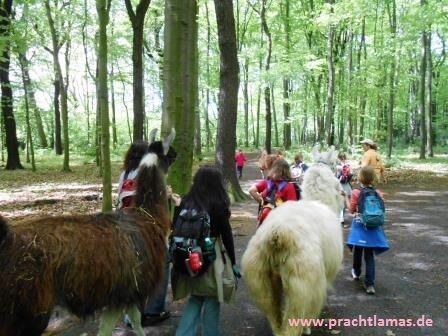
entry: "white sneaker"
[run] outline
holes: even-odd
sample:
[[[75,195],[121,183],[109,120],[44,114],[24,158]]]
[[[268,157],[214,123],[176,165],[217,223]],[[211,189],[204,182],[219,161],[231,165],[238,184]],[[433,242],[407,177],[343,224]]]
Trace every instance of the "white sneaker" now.
[[[367,286],[366,291],[366,293],[370,295],[374,295],[375,294],[375,290],[374,286]]]
[[[357,275],[356,274],[354,269],[352,267],[351,274],[353,279],[355,280],[359,280],[359,276]]]

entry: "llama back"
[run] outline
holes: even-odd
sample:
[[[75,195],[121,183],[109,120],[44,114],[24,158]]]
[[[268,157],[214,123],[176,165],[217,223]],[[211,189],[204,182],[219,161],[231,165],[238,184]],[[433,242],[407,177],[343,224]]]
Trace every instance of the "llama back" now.
[[[339,224],[338,217],[330,208],[319,202],[315,201],[306,201],[294,202],[290,201],[275,209],[266,220],[266,221],[259,229],[254,237],[258,242],[257,247],[261,253],[267,253],[272,261],[272,265],[277,265],[285,262],[290,256],[292,250],[297,250],[301,255],[318,254],[322,251],[322,257],[325,261],[326,274],[333,279],[339,268],[333,265],[340,265],[342,260],[343,248],[342,228]],[[266,259],[267,255],[262,257]]]
[[[0,286],[8,286],[12,302],[19,300],[27,300],[35,295],[48,295],[50,301],[66,306],[75,314],[82,317],[92,314],[95,310],[106,305],[115,305],[130,304],[134,302],[144,302],[148,295],[156,290],[163,276],[164,257],[168,223],[155,222],[130,209],[127,214],[121,213],[96,214],[80,216],[44,217],[23,220],[15,224],[11,230],[11,237],[5,245],[0,256],[1,264],[8,263],[3,269],[15,269],[14,274],[5,272],[0,276]],[[30,292],[26,295],[19,294],[28,288]],[[18,282],[8,276],[18,277]]]
[[[148,297],[156,293],[164,275],[165,258],[167,237],[169,233],[169,223],[164,176],[156,166],[157,158],[146,163],[140,174],[141,192],[145,193],[139,208],[128,209],[124,212],[51,217],[52,216],[28,218],[16,222],[8,227],[5,220],[0,217],[0,238],[3,242],[0,248],[0,316],[0,335],[31,335],[45,329],[54,305],[61,304],[80,317],[86,317],[102,307],[110,306],[120,308],[134,304],[143,305]]]
[[[327,290],[341,264],[342,256],[342,233],[338,224],[338,218],[328,207],[319,202],[313,201],[302,201],[298,202],[286,202],[273,211],[251,239],[242,259],[242,266],[245,281],[254,300],[259,308],[265,313],[269,320],[275,335],[298,335],[301,331],[297,327],[289,328],[287,319],[292,317],[301,318],[316,318],[320,311],[325,300]],[[288,298],[286,303],[282,303],[282,298]]]

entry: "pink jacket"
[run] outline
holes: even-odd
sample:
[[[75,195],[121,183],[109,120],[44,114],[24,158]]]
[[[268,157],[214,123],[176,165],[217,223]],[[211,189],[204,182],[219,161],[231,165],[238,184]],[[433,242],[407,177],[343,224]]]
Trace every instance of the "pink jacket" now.
[[[235,161],[237,166],[241,167],[245,165],[244,164],[246,160],[246,158],[244,154],[239,152],[235,155]]]

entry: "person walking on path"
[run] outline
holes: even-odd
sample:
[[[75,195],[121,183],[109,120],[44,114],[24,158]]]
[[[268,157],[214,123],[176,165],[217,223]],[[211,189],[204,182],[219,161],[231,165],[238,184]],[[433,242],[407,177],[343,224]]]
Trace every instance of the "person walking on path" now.
[[[235,277],[242,277],[237,267],[232,232],[229,221],[230,215],[230,201],[225,188],[222,175],[218,169],[211,167],[201,167],[194,176],[192,185],[190,190],[182,199],[180,206],[175,209],[173,223],[175,223],[183,209],[195,209],[206,212],[210,219],[210,237],[215,243],[216,259],[207,269],[204,274],[194,277],[183,274],[174,267],[172,271],[172,287],[174,300],[178,300],[190,295],[182,313],[182,316],[176,331],[176,336],[193,336],[197,335],[199,324],[202,328],[202,335],[207,336],[219,335],[219,328],[220,306],[222,302],[229,303],[233,302],[236,288]]]
[[[308,169],[308,165],[303,162],[303,154],[299,152],[295,155],[294,162],[290,165],[291,175],[292,181],[297,184],[300,185],[302,184],[304,175],[307,169]]]
[[[261,180],[253,185],[248,189],[249,193],[259,204],[259,209],[258,226],[261,225],[272,209],[289,200],[297,201],[297,193],[293,183],[291,181],[290,165],[283,159],[276,159],[273,164],[266,179]]]
[[[365,275],[364,284],[366,289],[366,293],[371,295],[375,294],[375,290],[374,286],[375,280],[375,264],[374,255],[382,253],[389,249],[389,245],[385,234],[382,225],[374,228],[368,228],[361,218],[360,213],[365,206],[361,202],[361,198],[366,199],[367,195],[374,193],[383,200],[383,193],[374,187],[375,173],[372,167],[362,167],[359,174],[360,188],[352,190],[352,195],[348,206],[350,213],[356,214],[353,220],[347,241],[347,245],[353,253],[353,267],[351,273],[353,280],[359,280],[361,274],[362,264],[362,257],[364,256],[366,270]]]
[[[360,142],[364,151],[364,153],[361,162],[361,167],[371,166],[375,171],[376,179],[375,183],[377,184],[381,182],[384,183],[386,182],[384,175],[384,165],[381,157],[378,152],[378,148],[376,144],[373,140],[369,139],[365,139]]]
[[[338,163],[336,176],[341,184],[343,190],[345,194],[346,200],[350,201],[352,190],[351,182],[353,175],[351,167],[348,161],[347,162],[347,157],[345,153],[341,152],[337,155],[340,163],[339,165]],[[347,208],[345,205],[341,211],[340,220],[344,227],[348,227],[345,224],[344,214]]]
[[[135,194],[136,187],[135,183],[135,179],[137,175],[140,162],[143,156],[148,153],[149,149],[149,142],[142,140],[137,140],[131,144],[127,152],[126,152],[124,161],[123,165],[123,169],[119,177],[118,188],[117,209],[119,209],[132,206],[133,202],[133,197]]]
[[[241,179],[244,165],[247,160],[246,157],[241,149],[239,149],[237,153],[235,155],[235,160],[238,174],[238,178]]]
[[[266,163],[267,165],[267,160],[268,154],[265,148],[262,148],[260,154],[258,158],[258,167],[260,170],[262,178],[265,178],[265,172],[267,168]]]

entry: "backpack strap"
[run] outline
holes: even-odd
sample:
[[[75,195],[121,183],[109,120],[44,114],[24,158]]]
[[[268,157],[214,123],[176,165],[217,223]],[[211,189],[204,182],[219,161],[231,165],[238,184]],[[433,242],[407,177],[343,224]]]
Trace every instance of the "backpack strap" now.
[[[277,191],[280,191],[284,189],[288,183],[287,181],[283,180],[281,181],[277,184],[272,181],[273,180],[268,180],[268,186],[266,196],[267,200],[268,198],[269,203],[276,207],[275,196]]]
[[[130,172],[129,170],[126,170],[124,176],[123,175],[123,180],[126,180]]]

